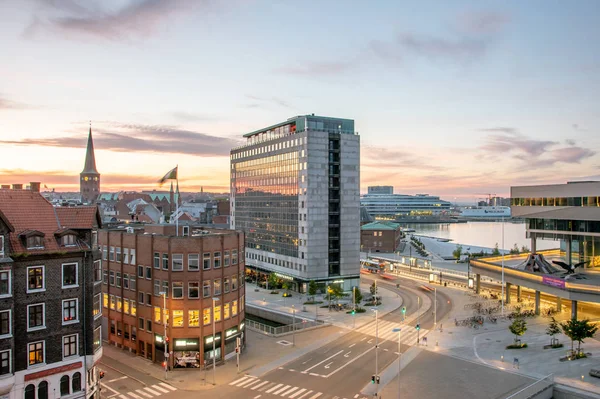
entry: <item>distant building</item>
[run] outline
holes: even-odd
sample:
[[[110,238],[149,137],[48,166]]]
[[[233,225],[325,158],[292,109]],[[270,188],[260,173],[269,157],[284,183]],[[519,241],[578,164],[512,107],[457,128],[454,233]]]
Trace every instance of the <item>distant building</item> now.
[[[199,367],[212,357],[213,339],[216,339],[216,361],[235,353],[236,338],[243,336],[245,299],[244,276],[244,233],[225,229],[214,229],[184,225],[179,225],[179,237],[173,224],[148,224],[119,229],[102,230],[99,235],[99,242],[102,249],[103,302],[105,324],[104,337],[110,343],[156,362],[164,362],[165,342],[171,343],[167,349],[173,354],[168,360],[171,367]],[[216,334],[213,338],[213,321],[216,322]],[[220,298],[213,309],[213,297]],[[166,291],[166,299],[161,295]],[[165,339],[165,321],[167,326]]]
[[[378,221],[366,224],[361,227],[361,251],[366,252],[380,252],[391,253],[395,252],[400,244],[400,241],[403,236],[401,229],[400,224],[387,221]]]
[[[90,126],[86,152],[85,162],[83,171],[80,174],[80,192],[83,204],[91,204],[95,202],[100,192],[100,173],[97,171],[96,166],[93,142],[91,126]]]
[[[368,189],[368,194],[393,194],[393,186],[369,186]]]
[[[100,394],[97,364],[102,355],[101,317],[101,263],[96,243],[100,219],[96,206],[62,207],[56,208],[39,194],[39,184],[30,184],[31,190],[23,190],[21,185],[16,185],[11,189],[0,188],[0,394],[7,399],[89,398],[100,399]]]
[[[360,262],[359,253],[360,245],[359,181],[360,139],[354,128],[354,120],[308,115],[304,115],[243,135],[247,140],[246,144],[231,151],[231,227],[246,232],[246,266],[263,277],[273,272],[291,282],[294,289],[305,292],[309,281],[314,280],[321,285],[339,282],[346,291],[359,284]]]
[[[450,210],[451,203],[447,201],[442,200],[437,196],[431,196],[427,194],[408,195],[400,194],[373,194],[369,193],[361,197],[360,202],[373,217],[393,220],[398,217],[408,215],[438,215],[446,212]]]

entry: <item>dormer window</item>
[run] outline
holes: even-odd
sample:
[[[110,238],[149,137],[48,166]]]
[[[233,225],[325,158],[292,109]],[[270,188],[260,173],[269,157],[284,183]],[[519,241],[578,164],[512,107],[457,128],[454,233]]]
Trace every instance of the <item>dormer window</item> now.
[[[44,247],[44,238],[41,236],[36,236],[38,235],[34,236],[27,237],[27,249],[43,249]]]
[[[76,244],[76,236],[73,234],[66,234],[68,235],[64,235],[61,239],[61,244],[64,246],[75,246]]]
[[[2,235],[0,235],[0,257],[4,257],[5,252],[4,247],[4,236]]]

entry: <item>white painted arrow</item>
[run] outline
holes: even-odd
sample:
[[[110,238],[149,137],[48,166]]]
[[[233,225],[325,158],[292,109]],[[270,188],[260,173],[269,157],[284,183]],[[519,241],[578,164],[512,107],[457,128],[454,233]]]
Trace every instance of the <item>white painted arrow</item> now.
[[[351,352],[350,350],[349,353],[348,351],[345,355],[344,353],[344,357],[348,358]]]
[[[334,362],[331,362],[324,366],[325,369],[329,369],[331,364]]]

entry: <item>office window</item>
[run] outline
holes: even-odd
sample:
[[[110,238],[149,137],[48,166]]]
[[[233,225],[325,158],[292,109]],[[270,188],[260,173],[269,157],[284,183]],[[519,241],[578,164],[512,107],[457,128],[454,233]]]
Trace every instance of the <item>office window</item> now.
[[[195,299],[199,298],[199,282],[188,282],[188,298],[192,298]]]
[[[224,306],[224,319],[229,319],[230,317],[230,303],[225,303]]]
[[[138,275],[137,273],[138,278],[144,278],[144,267],[140,265],[138,265],[137,269],[138,271]]]
[[[93,314],[94,318],[100,317],[102,313],[101,300],[101,293],[99,293],[93,296]]]
[[[122,298],[119,296],[117,296],[116,299],[117,305],[117,309],[116,309],[118,312],[122,312]]]
[[[204,281],[203,282],[203,297],[206,298],[211,296],[211,284],[210,280],[206,280]]]
[[[12,281],[11,280],[11,272],[10,270],[6,270],[4,271],[0,271],[0,297],[7,297],[12,295],[11,286]]]
[[[213,264],[215,269],[220,268],[221,266],[221,253],[220,251],[218,252],[214,252],[213,255]]]
[[[231,291],[235,291],[237,288],[237,282],[238,280],[237,275],[232,275],[231,280]]]
[[[126,298],[123,298],[123,310],[125,314],[130,314],[130,300]]]
[[[146,293],[146,304],[149,306],[153,305],[152,304],[152,300],[151,302],[152,295],[150,293]]]
[[[230,265],[230,252],[229,250],[225,250],[224,252],[223,259],[223,266],[225,267],[229,267]]]
[[[115,310],[116,308],[116,299],[114,295],[112,294],[110,294],[110,308],[111,310]]]
[[[111,246],[110,248],[109,255],[109,261],[114,261],[115,257],[114,251],[115,251],[114,247]]]
[[[122,251],[121,247],[117,247],[116,250],[116,256],[115,258],[116,262],[121,262],[121,251]]]
[[[109,284],[112,286],[116,285],[115,284],[115,273],[114,271],[110,271],[109,274]]]
[[[108,270],[103,270],[103,284],[108,284]]]
[[[41,304],[27,305],[28,321],[28,326],[26,330],[31,331],[45,328],[45,304]]]
[[[169,282],[167,281],[163,281],[162,284],[162,293],[163,291],[168,299],[169,296]]]
[[[203,309],[203,325],[209,325],[211,322],[211,308],[207,308]]]
[[[221,307],[220,305],[216,305],[215,307],[214,305],[214,316],[215,322],[219,322],[221,319]]]
[[[183,282],[173,282],[172,285],[172,298],[176,299],[180,299],[183,298]]]
[[[11,372],[11,350],[5,350],[0,352],[0,375],[4,375],[12,373]]]
[[[75,334],[71,335],[63,336],[63,359],[69,357],[78,355],[77,344],[78,338],[78,334]]]
[[[124,248],[123,251],[123,262],[124,264],[128,264],[129,262],[129,248]]]
[[[28,280],[28,286],[27,291],[28,293],[41,291],[45,290],[45,280],[44,276],[45,266],[33,266],[27,268]]]
[[[147,267],[145,268],[146,272],[146,279],[151,280],[152,278],[152,269],[151,267]]]
[[[173,327],[183,327],[184,325],[184,311],[182,310],[173,310],[173,319],[172,323]]]
[[[172,271],[183,271],[183,254],[173,254],[172,257]]]
[[[73,323],[78,321],[78,299],[68,299],[62,301],[63,313],[63,325]]]
[[[231,306],[231,310],[232,316],[236,316],[238,312],[238,302],[237,300],[233,300]]]
[[[103,306],[106,308],[108,308],[109,304],[109,295],[107,293],[103,293]]]
[[[132,300],[131,301],[131,314],[132,316],[136,316],[136,302]]]
[[[161,308],[157,306],[155,306],[154,309],[154,322],[160,324],[161,324]]]
[[[154,280],[154,295],[156,296],[160,296],[160,284],[161,284],[160,280]]]
[[[107,246],[103,246],[102,249],[102,260],[107,260],[108,248]]]
[[[199,310],[189,310],[188,313],[188,327],[199,327]]]
[[[120,288],[121,286],[121,274],[120,272],[116,272],[116,287]]]
[[[221,279],[215,279],[214,282],[213,291],[215,296],[220,295],[221,293]]]
[[[210,253],[204,253],[203,256],[203,270],[207,270],[210,269]]]
[[[11,310],[5,310],[0,312],[0,338],[6,337],[11,335]]]
[[[199,269],[199,254],[189,254],[188,257],[188,270],[191,271],[198,271]]]
[[[138,321],[138,326],[140,330],[144,330],[145,328],[145,321],[144,319],[140,317]]]
[[[123,275],[123,288],[125,289],[129,289],[129,275],[125,273]]]
[[[224,278],[224,291],[225,293],[229,293],[230,289],[230,282],[229,278]]]
[[[164,270],[168,270],[169,265],[169,261],[168,254],[163,254],[162,257],[162,269]]]
[[[40,341],[28,344],[29,366],[45,363],[45,341]]]
[[[147,321],[146,319],[146,330],[150,332],[152,331],[152,321],[148,319]]]
[[[130,290],[135,291],[136,291],[136,279],[132,274],[130,277]]]
[[[233,249],[232,251],[231,258],[231,263],[232,265],[236,265],[238,262],[238,251],[237,249]]]
[[[101,260],[98,260],[94,261],[94,282],[97,283],[101,282],[102,280],[102,267]]]
[[[145,300],[144,295],[144,293],[143,292],[139,292],[138,295],[138,302],[142,305],[145,303],[144,298]]]

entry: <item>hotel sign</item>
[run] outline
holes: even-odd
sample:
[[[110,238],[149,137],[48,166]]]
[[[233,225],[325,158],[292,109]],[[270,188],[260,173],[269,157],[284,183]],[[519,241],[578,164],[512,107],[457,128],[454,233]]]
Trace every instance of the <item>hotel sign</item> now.
[[[543,281],[542,279],[543,284],[555,287],[564,289],[565,287],[565,281],[561,279],[547,276],[543,276]]]
[[[53,368],[35,373],[25,375],[24,380],[28,381],[64,372],[81,368],[83,365],[81,361],[72,364]]]

